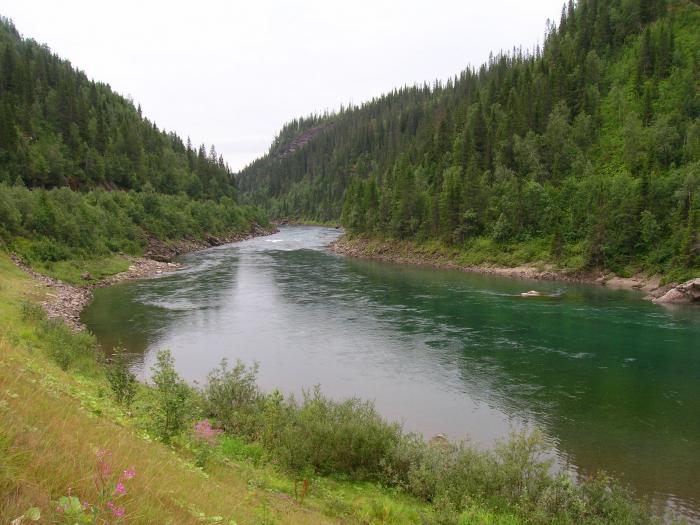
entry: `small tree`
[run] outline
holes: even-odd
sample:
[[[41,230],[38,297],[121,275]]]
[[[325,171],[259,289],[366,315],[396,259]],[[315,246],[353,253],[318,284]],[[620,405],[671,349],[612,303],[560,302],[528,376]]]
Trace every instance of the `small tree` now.
[[[180,377],[176,371],[171,353],[167,350],[163,350],[158,353],[156,363],[152,369],[152,380],[155,386],[155,400],[154,423],[157,434],[163,441],[167,442],[183,430],[187,419],[192,413],[192,392],[190,388]]]

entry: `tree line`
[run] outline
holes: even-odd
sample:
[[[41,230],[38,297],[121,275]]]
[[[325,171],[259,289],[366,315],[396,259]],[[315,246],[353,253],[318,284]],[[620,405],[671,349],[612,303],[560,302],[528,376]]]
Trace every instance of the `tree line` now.
[[[193,146],[188,138],[185,142],[175,133],[160,130],[156,124],[143,116],[140,106],[112,91],[109,85],[89,79],[85,73],[74,68],[69,61],[61,59],[46,46],[22,37],[9,19],[0,17],[0,183],[24,185],[28,187],[87,189],[102,187],[108,189],[137,190],[151,188],[160,193],[174,194],[183,193],[192,198],[218,199],[223,196],[235,197],[235,189],[231,171],[213,146]]]
[[[359,106],[344,108],[333,114],[300,119],[284,128],[270,152],[237,175],[246,200],[263,205],[275,216],[342,221],[350,233],[425,241],[437,240],[449,246],[464,247],[475,239],[485,239],[505,249],[514,243],[547,242],[547,258],[577,267],[604,267],[622,272],[641,268],[657,271],[698,268],[700,196],[700,8],[687,0],[583,0],[565,5],[558,24],[548,23],[543,46],[528,52],[518,49],[492,56],[484,66],[468,69],[449,81],[401,88]],[[301,149],[280,157],[280,142],[323,123],[329,124]]]

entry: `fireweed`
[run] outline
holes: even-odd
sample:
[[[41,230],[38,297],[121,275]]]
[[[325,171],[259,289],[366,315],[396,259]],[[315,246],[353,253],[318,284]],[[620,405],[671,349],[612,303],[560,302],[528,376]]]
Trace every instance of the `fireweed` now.
[[[91,502],[73,495],[69,487],[67,495],[60,497],[56,503],[54,515],[57,523],[73,525],[77,523],[106,525],[123,522],[126,515],[126,509],[122,502],[127,492],[126,483],[137,475],[133,467],[122,471],[115,471],[110,463],[111,455],[110,451],[102,449],[96,452],[96,462],[93,474],[93,480],[97,494],[95,501]]]
[[[218,442],[218,436],[222,434],[223,430],[212,427],[211,423],[205,419],[196,423],[194,427],[194,446],[195,458],[197,466],[204,468],[212,452],[213,448],[217,446]]]

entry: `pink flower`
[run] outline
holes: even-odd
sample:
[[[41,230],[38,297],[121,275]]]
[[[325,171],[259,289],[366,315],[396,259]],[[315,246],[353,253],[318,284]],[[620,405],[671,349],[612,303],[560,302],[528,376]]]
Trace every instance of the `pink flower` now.
[[[123,507],[116,507],[112,501],[109,501],[106,505],[112,512],[113,515],[117,517],[122,517],[125,513],[125,508]]]
[[[104,449],[100,449],[96,454],[97,458],[97,464],[99,473],[103,479],[107,477],[111,474],[111,468],[108,462],[108,460],[111,454],[108,450]]]
[[[82,507],[84,511],[87,511],[90,507],[90,506],[89,502],[85,501],[82,502]]]
[[[114,492],[115,495],[122,495],[126,493],[126,491],[125,487],[122,482],[118,482],[116,485]]]
[[[195,437],[200,440],[205,441],[211,445],[215,445],[217,436],[223,432],[222,430],[213,428],[208,420],[202,420],[195,424]]]
[[[136,474],[134,469],[133,468],[129,468],[125,470],[124,469],[122,476],[124,480],[129,480],[133,478]]]

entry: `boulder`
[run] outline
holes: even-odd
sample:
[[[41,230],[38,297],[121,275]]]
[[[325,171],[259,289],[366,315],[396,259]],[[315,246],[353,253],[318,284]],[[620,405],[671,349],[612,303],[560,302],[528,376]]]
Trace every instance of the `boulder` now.
[[[685,304],[689,303],[700,302],[700,278],[695,278],[672,288],[664,294],[664,295],[653,300],[654,303],[661,304]]]
[[[448,438],[444,434],[440,433],[431,438],[428,442],[429,446],[443,450],[448,450],[450,447],[450,443]]]

